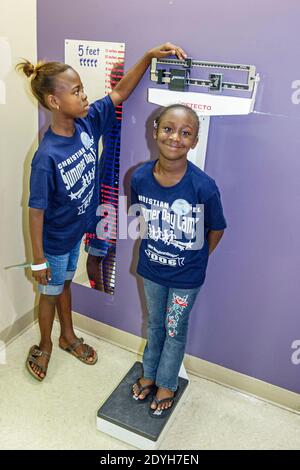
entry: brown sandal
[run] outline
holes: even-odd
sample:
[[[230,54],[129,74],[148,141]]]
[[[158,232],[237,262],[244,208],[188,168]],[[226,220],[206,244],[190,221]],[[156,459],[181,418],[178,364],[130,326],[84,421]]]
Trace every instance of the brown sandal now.
[[[41,351],[39,347],[40,346],[35,345],[30,348],[26,361],[26,366],[31,375],[36,379],[40,381],[43,381],[46,376],[47,372],[48,364],[46,367],[38,363],[37,359],[36,358],[43,356],[47,357],[49,362],[51,355],[52,354],[45,351]],[[36,372],[32,369],[31,364],[34,364],[39,367],[40,371],[44,373],[44,377],[42,377]]]
[[[90,346],[86,344],[84,344],[85,348],[85,352],[84,350],[81,354],[79,354],[74,350],[80,345],[84,343],[84,338],[79,338],[81,339],[77,339],[74,343],[65,347],[59,346],[61,349],[71,354],[86,364],[93,365],[97,362],[98,358],[98,356],[95,350]],[[93,356],[93,351],[95,354],[93,361],[88,360]]]

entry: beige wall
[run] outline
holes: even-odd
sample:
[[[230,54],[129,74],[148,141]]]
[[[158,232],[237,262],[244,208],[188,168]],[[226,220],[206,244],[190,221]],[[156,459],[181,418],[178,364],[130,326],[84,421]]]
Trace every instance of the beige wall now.
[[[8,338],[15,322],[22,323],[21,318],[32,316],[32,311],[36,296],[28,270],[20,269],[4,269],[8,266],[22,263],[31,259],[28,225],[27,201],[28,197],[28,183],[31,159],[37,145],[38,125],[37,105],[28,92],[28,84],[25,75],[17,74],[14,69],[15,64],[23,57],[36,61],[36,0],[0,0],[0,44],[6,36],[11,50],[11,65],[4,81],[6,92],[6,102],[0,105],[0,211],[1,218],[0,225],[0,336],[2,340],[4,333]],[[0,48],[0,80],[3,76],[3,53]]]

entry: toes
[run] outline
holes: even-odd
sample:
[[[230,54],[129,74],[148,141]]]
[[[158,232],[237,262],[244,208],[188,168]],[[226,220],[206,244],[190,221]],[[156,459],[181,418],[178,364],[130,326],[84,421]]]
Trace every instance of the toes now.
[[[140,399],[141,400],[145,399],[146,397],[146,396],[143,392],[141,393],[140,394],[138,389],[133,389],[133,391],[134,395]]]
[[[89,357],[89,361],[92,362],[95,358],[96,354],[94,350],[93,351]]]
[[[30,366],[34,373],[40,377],[43,378],[45,377],[45,375],[41,368],[37,365],[33,363],[30,363]]]
[[[152,410],[158,409],[156,410],[159,411],[170,408],[172,404],[172,402],[167,402],[157,405],[155,401],[153,401],[150,406]]]
[[[169,403],[164,403],[160,405],[158,405],[157,409],[158,411],[168,409],[170,407],[170,403],[168,402]]]
[[[88,361],[91,362],[93,362],[95,360],[96,356],[96,352],[97,351],[93,350],[92,351],[88,357]]]
[[[139,390],[139,386],[138,388],[137,384],[134,384],[132,388],[133,392],[135,396],[140,398],[144,398],[144,395],[142,391],[140,394]]]

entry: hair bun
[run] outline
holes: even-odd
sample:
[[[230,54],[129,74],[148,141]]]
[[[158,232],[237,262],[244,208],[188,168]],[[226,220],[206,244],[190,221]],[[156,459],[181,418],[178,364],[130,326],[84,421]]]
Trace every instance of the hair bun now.
[[[16,68],[22,70],[27,77],[32,77],[32,80],[34,80],[36,76],[39,72],[41,68],[45,63],[44,61],[39,61],[35,66],[29,61],[25,59],[23,60],[25,61],[18,64],[17,64]]]
[[[35,68],[33,64],[28,61],[24,62],[25,63],[20,64],[23,71],[27,77],[29,77],[35,73]]]

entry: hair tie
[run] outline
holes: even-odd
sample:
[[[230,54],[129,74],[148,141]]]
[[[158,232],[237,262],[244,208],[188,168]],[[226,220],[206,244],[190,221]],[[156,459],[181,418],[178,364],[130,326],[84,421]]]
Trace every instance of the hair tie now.
[[[38,74],[41,68],[44,64],[44,61],[39,61],[35,67],[34,66],[34,71],[32,75],[32,80],[34,80]]]

